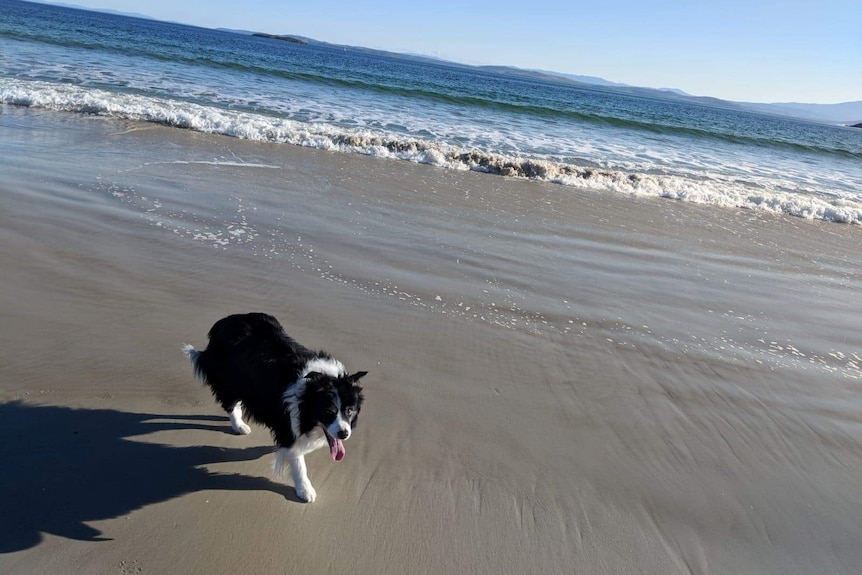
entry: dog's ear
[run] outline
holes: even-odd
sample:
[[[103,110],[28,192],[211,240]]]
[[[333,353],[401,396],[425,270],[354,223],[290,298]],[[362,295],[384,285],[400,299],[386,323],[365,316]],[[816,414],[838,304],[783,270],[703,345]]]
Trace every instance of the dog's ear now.
[[[348,381],[352,383],[354,385],[356,385],[359,380],[366,375],[367,375],[368,372],[364,371],[360,371],[353,374],[348,377]]]

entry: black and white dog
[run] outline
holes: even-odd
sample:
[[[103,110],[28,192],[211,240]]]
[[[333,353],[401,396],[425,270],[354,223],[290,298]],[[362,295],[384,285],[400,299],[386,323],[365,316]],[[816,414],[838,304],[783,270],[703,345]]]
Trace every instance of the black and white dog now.
[[[252,430],[242,419],[243,413],[271,430],[276,446],[275,471],[281,477],[289,465],[298,498],[312,503],[317,495],[308,478],[304,455],[328,443],[332,459],[339,462],[345,455],[343,441],[350,437],[363,402],[362,388],[357,383],[367,372],[348,374],[343,365],[326,352],[309,350],[287,335],[279,322],[272,316],[260,313],[227,316],[214,324],[209,333],[209,343],[205,351],[198,351],[188,344],[182,349],[191,360],[196,375],[210,387],[214,396],[229,415],[232,428],[237,434],[248,434]]]

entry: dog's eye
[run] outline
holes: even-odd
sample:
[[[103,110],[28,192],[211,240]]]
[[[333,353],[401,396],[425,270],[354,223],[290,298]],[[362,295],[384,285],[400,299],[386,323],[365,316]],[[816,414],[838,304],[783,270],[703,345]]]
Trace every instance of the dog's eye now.
[[[347,407],[345,410],[345,414],[349,417],[353,417],[354,416],[356,412],[355,408],[351,407]]]

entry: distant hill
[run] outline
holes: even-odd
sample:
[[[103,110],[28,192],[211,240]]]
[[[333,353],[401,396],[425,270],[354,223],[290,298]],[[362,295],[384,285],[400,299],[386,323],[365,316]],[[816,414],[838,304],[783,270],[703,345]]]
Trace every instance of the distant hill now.
[[[88,11],[110,14],[113,15],[130,17],[149,20],[154,20],[154,18],[143,14],[119,11],[110,9],[97,9],[91,8],[69,3],[57,2],[46,2],[38,0],[32,0],[38,3],[49,4],[60,7]]]
[[[567,74],[556,72],[547,72],[547,73],[576,81],[593,85],[616,87],[622,87],[631,86],[627,84],[610,81],[603,78],[592,76]]]
[[[669,88],[660,88],[660,89],[640,87],[609,81],[598,77],[567,74],[541,70],[534,70],[505,66],[479,66],[475,68],[500,74],[546,81],[559,82],[597,89],[606,89],[610,91],[636,96],[677,101],[687,101],[700,104],[733,108],[739,109],[743,106],[739,103],[723,100],[717,98],[693,96],[681,90]]]
[[[277,35],[265,33],[252,33],[253,36],[285,41],[298,44],[302,44],[304,45],[309,44],[309,41],[303,38],[287,35]]]
[[[687,97],[690,97],[691,95],[681,90],[673,88],[658,88],[659,91],[674,93],[674,94]]]
[[[498,73],[531,76],[537,75],[550,79],[562,79],[578,83],[598,86],[617,87],[630,87],[630,85],[614,82],[598,77],[592,76],[576,75],[544,70],[524,69],[508,66],[477,66],[481,69]]]

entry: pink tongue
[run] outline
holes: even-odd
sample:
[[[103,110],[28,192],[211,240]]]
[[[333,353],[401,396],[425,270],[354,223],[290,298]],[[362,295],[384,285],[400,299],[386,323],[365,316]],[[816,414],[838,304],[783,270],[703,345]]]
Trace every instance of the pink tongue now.
[[[331,456],[333,460],[338,461],[342,461],[346,452],[342,440],[336,438],[330,445]]]

